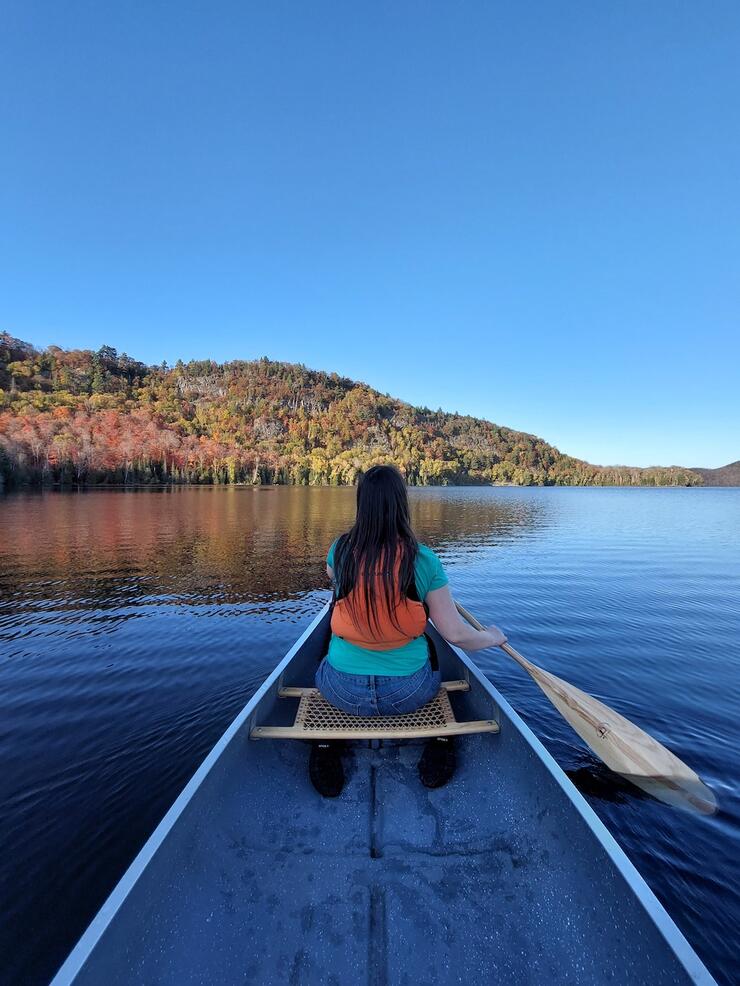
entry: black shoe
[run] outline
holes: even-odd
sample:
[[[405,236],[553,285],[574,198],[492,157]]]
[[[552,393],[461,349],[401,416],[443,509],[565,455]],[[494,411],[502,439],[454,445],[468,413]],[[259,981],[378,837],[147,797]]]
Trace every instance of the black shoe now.
[[[341,758],[341,745],[334,742],[313,742],[309,762],[309,775],[315,789],[324,797],[337,797],[342,791],[345,778]]]
[[[418,765],[419,776],[425,787],[432,788],[437,788],[442,786],[450,780],[454,773],[456,765],[456,756],[454,739],[450,737],[436,737],[427,741],[421,758]]]

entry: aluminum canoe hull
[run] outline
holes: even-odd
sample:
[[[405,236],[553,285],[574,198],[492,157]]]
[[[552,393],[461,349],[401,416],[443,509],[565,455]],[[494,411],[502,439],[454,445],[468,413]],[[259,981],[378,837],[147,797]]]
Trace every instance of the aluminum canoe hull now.
[[[277,695],[281,686],[309,685],[328,638],[328,611],[322,610],[221,737],[139,853],[53,980],[52,986],[235,984],[318,986],[484,983],[505,980],[510,984],[564,986],[713,984],[713,978],[600,820],[538,740],[468,656],[436,636],[443,679],[468,678],[471,690],[452,695],[458,719],[498,719],[500,733],[459,737],[459,768],[451,784],[432,792],[422,787],[415,772],[421,745],[414,741],[354,744],[346,757],[347,783],[340,799],[321,799],[307,777],[307,745],[299,742],[249,739],[253,726],[289,724],[296,704]]]

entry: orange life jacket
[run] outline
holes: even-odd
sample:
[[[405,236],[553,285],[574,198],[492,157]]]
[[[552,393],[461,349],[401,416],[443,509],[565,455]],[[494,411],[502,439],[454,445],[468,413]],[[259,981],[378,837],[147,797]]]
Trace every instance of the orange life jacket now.
[[[337,600],[334,605],[331,620],[331,633],[355,645],[369,650],[382,651],[400,647],[423,635],[427,625],[427,612],[422,602],[403,596],[399,588],[389,610],[386,603],[381,576],[378,572],[370,592],[375,596],[377,607],[376,622],[365,606],[364,592],[356,585],[347,596]],[[400,572],[400,556],[394,565],[394,578],[398,587]],[[349,607],[347,600],[352,604],[353,612]]]

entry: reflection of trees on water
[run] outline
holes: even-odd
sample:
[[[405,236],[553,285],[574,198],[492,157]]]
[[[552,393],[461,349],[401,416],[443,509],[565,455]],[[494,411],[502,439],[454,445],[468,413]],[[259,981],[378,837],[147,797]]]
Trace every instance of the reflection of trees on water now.
[[[14,599],[26,606],[45,600],[64,601],[68,607],[113,608],[129,601],[176,604],[255,603],[293,597],[325,585],[323,570],[325,554],[332,540],[350,525],[354,517],[355,493],[352,489],[271,487],[210,489],[177,487],[159,490],[126,490],[7,497],[3,510],[8,539],[0,548],[0,593],[6,604]],[[433,490],[412,493],[412,510],[419,537],[444,553],[488,547],[530,533],[543,523],[543,504],[526,499],[496,497],[493,491]]]

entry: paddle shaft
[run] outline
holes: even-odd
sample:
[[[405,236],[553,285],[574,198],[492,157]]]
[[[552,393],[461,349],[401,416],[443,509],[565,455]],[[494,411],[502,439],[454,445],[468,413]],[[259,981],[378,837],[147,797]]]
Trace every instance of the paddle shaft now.
[[[551,701],[553,693],[562,701],[569,705],[569,695],[575,690],[568,683],[555,678],[528,660],[515,649],[505,642],[499,647],[528,672],[533,679],[540,687]],[[488,629],[483,625],[464,607],[456,601],[455,605],[459,613],[471,626],[480,631]],[[594,729],[598,730],[602,728],[600,720],[588,710],[581,707],[577,711]],[[563,709],[559,710],[563,715]]]
[[[517,651],[506,642],[499,646],[525,670],[531,674],[538,669]],[[483,625],[466,609],[457,600],[455,603],[457,609],[460,614],[471,626],[477,630],[486,632],[487,628]]]
[[[528,660],[514,648],[506,642],[498,646],[527,672],[544,692],[551,702],[553,692],[560,700],[568,704],[569,687],[567,683],[556,679]],[[471,613],[457,601],[455,601],[456,608],[462,617],[474,628],[480,631],[486,631],[486,627]],[[581,709],[580,714],[587,719],[592,727],[598,730],[601,726],[599,719],[590,714],[585,710]]]

